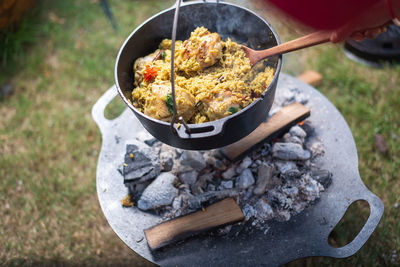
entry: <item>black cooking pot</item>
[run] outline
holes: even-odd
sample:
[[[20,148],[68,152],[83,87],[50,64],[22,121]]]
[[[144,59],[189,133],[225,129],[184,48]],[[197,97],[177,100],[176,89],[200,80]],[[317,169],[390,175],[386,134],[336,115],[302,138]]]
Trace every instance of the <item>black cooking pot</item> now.
[[[166,38],[171,38],[173,20],[175,7],[167,10],[163,11],[149,19],[133,31],[122,46],[118,55],[115,70],[116,85],[119,93],[123,100],[134,113],[148,132],[161,141],[174,147],[192,150],[206,150],[221,147],[235,142],[251,133],[257,126],[265,120],[273,102],[282,60],[281,56],[272,57],[265,63],[275,69],[274,77],[271,83],[261,97],[239,112],[218,120],[199,124],[188,124],[192,131],[189,135],[184,126],[175,132],[170,128],[170,124],[145,115],[134,107],[131,103],[131,96],[134,80],[133,65],[135,60],[148,54],[157,49],[160,42]],[[177,34],[177,40],[184,40],[190,37],[190,33],[197,27],[204,26],[212,32],[218,32],[223,39],[228,37],[237,42],[255,49],[265,49],[279,44],[279,38],[268,22],[251,11],[242,7],[228,3],[197,2],[183,3],[180,10]]]

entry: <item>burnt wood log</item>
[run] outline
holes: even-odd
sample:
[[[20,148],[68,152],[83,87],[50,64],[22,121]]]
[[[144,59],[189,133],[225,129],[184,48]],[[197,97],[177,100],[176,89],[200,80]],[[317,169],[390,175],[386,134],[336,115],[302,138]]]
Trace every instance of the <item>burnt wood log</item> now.
[[[257,148],[259,144],[262,144],[275,138],[280,136],[297,123],[301,122],[310,115],[310,109],[299,103],[294,103],[284,107],[274,115],[255,129],[252,133],[240,140],[228,146],[222,148],[220,151],[225,157],[232,161],[235,161],[243,157],[253,149]]]
[[[204,232],[215,228],[221,226],[234,223],[243,220],[244,216],[240,208],[232,198],[228,198],[211,205],[203,210],[165,222],[144,231],[149,247],[153,250],[157,249],[174,242],[196,234]]]

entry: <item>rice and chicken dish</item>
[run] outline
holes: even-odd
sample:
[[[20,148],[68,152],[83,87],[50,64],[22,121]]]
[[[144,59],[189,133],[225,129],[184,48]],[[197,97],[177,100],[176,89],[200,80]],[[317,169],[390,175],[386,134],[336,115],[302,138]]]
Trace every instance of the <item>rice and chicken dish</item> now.
[[[185,121],[191,123],[201,123],[216,120],[232,114],[244,108],[261,96],[273,79],[274,69],[258,64],[252,68],[249,60],[239,44],[229,39],[222,41],[218,33],[210,33],[205,27],[198,27],[192,33],[188,40],[175,42],[175,91],[178,116],[182,116]],[[134,64],[135,86],[132,92],[133,105],[146,115],[162,121],[171,121],[173,112],[173,105],[171,91],[171,40],[165,38],[156,51],[144,57],[137,59]]]

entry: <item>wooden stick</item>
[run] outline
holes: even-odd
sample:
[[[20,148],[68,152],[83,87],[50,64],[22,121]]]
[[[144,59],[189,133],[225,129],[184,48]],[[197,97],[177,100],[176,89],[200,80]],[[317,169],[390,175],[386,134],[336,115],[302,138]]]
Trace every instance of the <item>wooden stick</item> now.
[[[228,146],[222,148],[220,151],[225,157],[232,161],[238,160],[253,149],[258,144],[260,144],[277,137],[291,128],[292,126],[308,117],[310,114],[310,110],[302,104],[296,102],[284,107],[267,121],[261,124],[251,133],[247,136],[236,142]]]
[[[320,85],[322,82],[322,75],[319,73],[315,71],[311,70],[308,70],[301,74],[302,75],[297,76],[298,79],[308,84],[316,86]]]
[[[176,241],[183,239],[189,236],[209,230],[216,227],[237,222],[243,220],[244,216],[240,208],[232,198],[228,198],[207,207],[204,211],[200,211],[184,216],[165,222],[144,231],[149,247],[154,250]]]

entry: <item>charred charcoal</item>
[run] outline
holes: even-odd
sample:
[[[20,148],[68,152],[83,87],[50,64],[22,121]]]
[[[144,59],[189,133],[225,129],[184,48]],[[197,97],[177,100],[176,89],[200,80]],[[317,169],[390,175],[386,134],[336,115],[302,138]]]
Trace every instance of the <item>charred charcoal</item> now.
[[[242,171],[242,172],[239,176],[236,181],[236,187],[239,189],[245,189],[249,187],[254,184],[255,180],[254,181],[254,177],[250,169],[246,169]]]
[[[243,170],[247,168],[252,164],[252,160],[251,158],[247,156],[248,157],[246,157],[241,161],[239,165],[236,169],[236,173],[238,174],[242,173]]]
[[[286,143],[293,143],[298,144],[302,146],[304,140],[303,140],[296,136],[292,136],[291,134],[287,133],[283,136],[283,141]]]
[[[181,156],[180,161],[181,159],[181,164],[184,165],[189,166],[198,171],[199,171],[205,168],[206,167],[206,163],[204,159],[202,154],[198,151],[184,151]]]
[[[307,135],[305,131],[300,127],[296,125],[297,126],[293,126],[289,131],[289,133],[293,136],[295,136],[303,140],[306,136]]]
[[[292,143],[275,143],[272,150],[273,153],[273,157],[276,158],[284,160],[305,160],[309,159],[311,155],[309,151],[303,149],[301,145]]]
[[[311,174],[313,179],[314,179],[317,181],[326,188],[329,187],[332,182],[332,173],[326,170],[314,170]]]
[[[259,166],[258,170],[258,174],[255,189],[254,187],[253,193],[257,195],[261,195],[264,194],[267,188],[268,184],[270,184],[274,168],[272,165],[269,165],[265,163],[263,163]]]
[[[139,145],[133,144],[129,144],[126,148],[126,152],[123,165],[122,172],[124,179],[124,183],[140,183],[149,180],[154,179],[160,172],[160,165],[159,160],[153,150],[149,147],[143,147],[139,150]]]
[[[264,198],[260,198],[255,205],[255,209],[257,213],[258,216],[264,220],[268,220],[273,218],[274,216],[274,212],[272,208],[267,202]]]
[[[162,173],[144,190],[138,202],[138,208],[142,210],[151,210],[159,208],[164,206],[171,205],[174,199],[174,198],[178,196],[178,189],[173,186],[174,182],[177,177],[170,173]]]
[[[320,141],[316,138],[309,140],[306,144],[306,148],[311,152],[312,156],[312,158],[317,158],[315,157],[323,156],[324,154],[324,148],[322,142]]]
[[[222,173],[222,178],[225,179],[232,179],[236,174],[236,165],[232,164],[234,165],[231,165],[231,167],[229,167],[226,171]]]
[[[292,161],[287,161],[279,160],[275,162],[276,169],[279,171],[281,177],[289,179],[290,178],[296,178],[300,176],[301,174],[298,168],[297,167],[296,163]]]
[[[179,176],[179,180],[180,178],[181,182],[186,184],[193,185],[196,183],[198,176],[198,172],[194,170],[188,172],[182,173]]]
[[[227,190],[216,191],[206,192],[202,194],[195,196],[189,200],[189,207],[192,209],[197,209],[201,208],[202,204],[205,203],[209,203],[225,198],[230,197],[234,197],[238,196],[238,192],[236,190],[232,189],[225,189]]]

